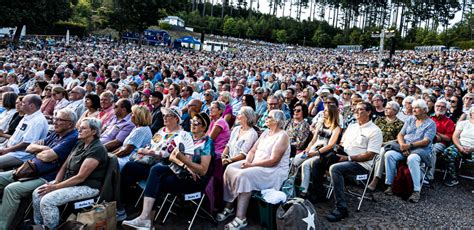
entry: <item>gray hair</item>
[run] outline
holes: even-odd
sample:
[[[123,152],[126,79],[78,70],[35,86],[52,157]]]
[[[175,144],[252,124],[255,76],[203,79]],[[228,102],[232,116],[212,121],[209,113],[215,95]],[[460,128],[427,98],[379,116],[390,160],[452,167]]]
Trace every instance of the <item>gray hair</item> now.
[[[78,91],[81,95],[81,97],[84,97],[86,93],[86,90],[81,86],[76,86],[72,89],[77,89]]]
[[[251,127],[253,127],[256,123],[256,117],[255,112],[251,107],[247,106],[243,106],[240,111],[241,114],[247,118],[247,125]]]
[[[415,99],[415,97],[411,96],[407,96],[402,102],[402,104],[406,104],[404,103],[408,102],[412,103]]]
[[[220,111],[222,111],[221,115],[225,110],[226,105],[222,102],[220,101],[213,101],[212,103],[211,101],[211,106],[215,105]]]
[[[96,132],[95,137],[98,138],[100,137],[101,133],[101,124],[102,124],[101,120],[89,117],[87,118],[86,118],[81,122],[86,122],[91,130],[97,131]]]
[[[273,113],[273,119],[277,122],[279,129],[284,129],[284,127],[286,123],[286,117],[283,111],[281,110],[273,110],[269,112],[270,113],[268,114]]]
[[[387,102],[386,106],[387,106],[395,110],[397,114],[400,110],[400,107],[398,103],[393,101],[388,101],[390,102]]]
[[[412,107],[418,107],[422,109],[427,113],[428,111],[428,107],[426,101],[425,101],[422,99],[418,99],[413,102],[412,103]]]
[[[435,106],[442,103],[446,106],[447,109],[450,109],[450,103],[449,103],[444,99],[438,99],[435,104]]]
[[[376,94],[371,98],[373,99],[377,98],[383,101],[383,99],[384,99],[382,95],[378,94]]]
[[[231,92],[225,91],[221,92],[220,92],[219,96],[223,98],[225,100],[227,100],[227,104],[228,102],[229,104],[232,99],[232,97],[230,93]]]
[[[65,108],[58,110],[58,114],[61,113],[65,114],[74,125],[77,123],[78,119],[78,117],[76,113],[70,109],[66,108]]]

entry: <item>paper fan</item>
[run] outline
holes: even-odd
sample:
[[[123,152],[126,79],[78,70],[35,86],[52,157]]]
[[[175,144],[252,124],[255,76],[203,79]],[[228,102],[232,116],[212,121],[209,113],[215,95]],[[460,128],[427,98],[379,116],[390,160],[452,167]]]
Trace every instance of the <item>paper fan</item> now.
[[[174,142],[175,142],[177,147],[178,146],[181,144],[179,143],[183,144],[184,148],[184,154],[193,155],[194,153],[194,143],[191,135],[188,134],[190,133],[185,132],[181,132],[178,136],[174,138]]]

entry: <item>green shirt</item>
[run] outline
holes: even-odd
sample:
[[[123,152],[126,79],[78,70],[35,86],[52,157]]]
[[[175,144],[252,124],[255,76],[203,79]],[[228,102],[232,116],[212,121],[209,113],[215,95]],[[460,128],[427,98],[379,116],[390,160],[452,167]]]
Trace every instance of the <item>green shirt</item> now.
[[[388,141],[395,140],[397,139],[397,136],[404,124],[401,120],[397,118],[394,122],[388,122],[386,118],[384,117],[380,117],[375,120],[375,124],[380,128],[383,134],[383,141],[384,143]]]
[[[70,155],[71,155],[67,163],[68,164],[66,170],[65,175],[63,180],[66,180],[78,174],[81,167],[83,163],[87,158],[91,158],[95,159],[99,162],[98,166],[94,170],[82,183],[76,186],[86,186],[97,189],[101,188],[105,175],[107,167],[108,154],[106,149],[101,142],[99,138],[97,138],[90,143],[85,149],[83,140],[77,142]]]

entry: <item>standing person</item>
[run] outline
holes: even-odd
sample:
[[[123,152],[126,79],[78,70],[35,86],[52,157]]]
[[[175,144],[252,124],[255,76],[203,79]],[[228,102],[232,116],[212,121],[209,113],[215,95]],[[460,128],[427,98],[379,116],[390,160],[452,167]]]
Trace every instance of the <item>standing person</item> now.
[[[357,122],[349,126],[345,132],[341,140],[341,145],[346,155],[336,154],[339,158],[339,163],[336,163],[330,166],[329,171],[334,189],[336,204],[336,209],[325,217],[331,222],[336,222],[348,216],[347,204],[344,193],[344,175],[350,175],[367,174],[372,166],[371,161],[375,155],[379,153],[382,145],[383,137],[381,130],[371,121],[373,106],[367,102],[361,102],[356,105],[355,115]]]

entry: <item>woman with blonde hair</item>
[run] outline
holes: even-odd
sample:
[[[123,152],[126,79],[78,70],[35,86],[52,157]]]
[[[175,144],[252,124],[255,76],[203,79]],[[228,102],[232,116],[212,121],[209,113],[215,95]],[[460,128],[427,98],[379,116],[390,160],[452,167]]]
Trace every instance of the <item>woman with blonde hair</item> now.
[[[341,129],[339,125],[339,111],[337,106],[333,105],[326,105],[324,111],[324,119],[320,122],[316,124],[316,127],[313,133],[313,138],[304,151],[296,156],[293,161],[293,166],[298,168],[301,164],[301,187],[303,188],[301,196],[306,196],[308,192],[308,188],[310,180],[311,167],[313,167],[314,176],[313,183],[320,190],[316,192],[322,192],[322,189],[324,174],[331,164],[335,163],[335,154],[333,153],[333,149],[337,142],[341,132]]]
[[[123,142],[123,147],[119,148],[112,152],[118,159],[119,165],[121,170],[125,164],[129,161],[129,157],[133,154],[140,148],[147,146],[151,141],[152,135],[151,130],[149,126],[151,124],[152,120],[150,112],[147,107],[135,105],[132,107],[131,120],[135,125],[135,127]]]

